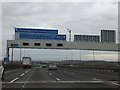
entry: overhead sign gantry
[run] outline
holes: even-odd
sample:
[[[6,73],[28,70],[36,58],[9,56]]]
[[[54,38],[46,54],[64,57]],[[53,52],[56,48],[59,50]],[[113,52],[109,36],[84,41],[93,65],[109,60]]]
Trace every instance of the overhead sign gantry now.
[[[120,44],[114,43],[110,43],[94,42],[79,42],[81,41],[75,42],[70,42],[66,41],[66,35],[64,34],[58,34],[58,30],[52,30],[44,29],[40,29],[24,28],[15,28],[15,40],[7,40],[7,56],[9,60],[9,48],[23,48],[40,49],[58,49],[75,50],[91,50],[108,51],[118,51],[118,47]]]

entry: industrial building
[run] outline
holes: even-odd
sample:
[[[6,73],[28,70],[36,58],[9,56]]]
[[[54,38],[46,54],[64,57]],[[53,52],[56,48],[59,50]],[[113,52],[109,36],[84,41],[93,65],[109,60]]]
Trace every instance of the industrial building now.
[[[101,30],[101,42],[104,43],[115,43],[116,41],[116,34],[115,30]]]
[[[116,34],[115,30],[101,30],[101,39],[100,41],[100,36],[98,35],[74,35],[74,42],[79,42],[77,41],[84,42],[96,42],[109,43],[116,43]]]
[[[79,41],[84,42],[100,42],[100,36],[90,35],[74,35],[74,40],[75,42]]]

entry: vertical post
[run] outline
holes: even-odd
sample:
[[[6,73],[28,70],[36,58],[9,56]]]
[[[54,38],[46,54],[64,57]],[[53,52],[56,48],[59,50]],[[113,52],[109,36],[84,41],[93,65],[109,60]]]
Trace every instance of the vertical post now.
[[[6,55],[8,60],[9,63],[9,49],[7,45]]]
[[[71,42],[71,30],[69,29],[67,29],[69,33],[69,42]]]
[[[13,61],[13,47],[12,45],[12,49],[11,58],[11,64]]]
[[[6,51],[6,55],[9,63],[9,50],[8,43],[8,39],[7,41]]]

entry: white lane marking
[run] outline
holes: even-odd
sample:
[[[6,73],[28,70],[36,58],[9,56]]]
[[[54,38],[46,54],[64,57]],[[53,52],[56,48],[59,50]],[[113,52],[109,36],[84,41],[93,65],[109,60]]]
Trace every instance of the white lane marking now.
[[[26,83],[96,83],[94,84],[99,83],[105,83],[102,81],[30,81]],[[11,82],[3,82],[3,84],[9,84]],[[19,83],[17,84],[21,83],[21,84],[26,82],[13,82],[15,83]]]
[[[60,81],[60,79],[58,78],[55,79],[58,81]]]
[[[52,73],[48,73],[51,75],[52,75]]]
[[[101,79],[93,78],[93,80],[98,81],[103,81]]]
[[[9,82],[12,83],[16,81],[17,80],[19,79],[17,78],[14,79]]]
[[[34,72],[35,71],[31,72],[30,76],[28,78],[24,83],[23,87],[25,87],[27,83],[30,83],[28,81]],[[29,71],[32,69],[28,70]]]
[[[14,79],[9,82],[12,83],[16,81],[17,80],[19,79],[17,78]],[[22,76],[26,73],[30,71],[32,69],[27,70],[26,72],[21,75]]]
[[[116,83],[112,81],[106,81],[101,79],[93,78],[93,80],[97,81],[101,81],[107,84],[111,84],[119,86],[120,84]]]
[[[26,73],[27,73],[32,69],[30,69],[25,72]]]
[[[103,81],[107,84],[110,85],[110,84],[118,86],[120,86],[120,84],[116,83],[112,81]]]
[[[46,72],[48,72],[47,70]]]
[[[120,85],[120,84],[114,82],[110,82],[115,85]]]
[[[22,76],[21,77],[25,75],[25,73],[24,73],[20,75]]]

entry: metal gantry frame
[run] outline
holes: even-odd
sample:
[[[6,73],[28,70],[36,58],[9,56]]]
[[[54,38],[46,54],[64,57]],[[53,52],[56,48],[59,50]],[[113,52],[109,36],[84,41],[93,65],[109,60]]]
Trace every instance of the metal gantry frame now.
[[[93,50],[93,60],[95,60],[95,51],[112,51],[119,52],[118,46],[120,45],[120,44],[110,43],[104,43],[106,44],[102,43],[93,43],[85,42],[87,43],[83,42],[75,42],[59,41],[51,41],[47,40],[49,41],[41,40],[8,40],[7,43],[7,48],[6,53],[9,60],[9,55],[10,57],[9,52],[10,48],[12,48],[12,52],[11,60],[13,61],[13,51],[14,51],[13,49],[16,48],[20,48],[20,50],[23,48],[39,49],[56,49],[71,50],[80,50],[79,55],[80,55],[79,57],[81,61],[81,50]],[[41,42],[39,43],[43,44],[43,46],[37,47],[34,46],[35,41],[36,42]],[[53,44],[55,45],[49,47],[44,45],[46,44],[44,43],[48,43],[49,42]],[[30,46],[24,46],[22,43],[24,42],[29,42],[30,44]],[[58,43],[62,43],[64,45],[61,47],[54,46]],[[18,46],[19,47],[12,47],[11,45],[15,43],[16,44],[17,42]],[[21,59],[21,50],[20,52],[20,61]],[[70,57],[73,58],[73,56]]]

